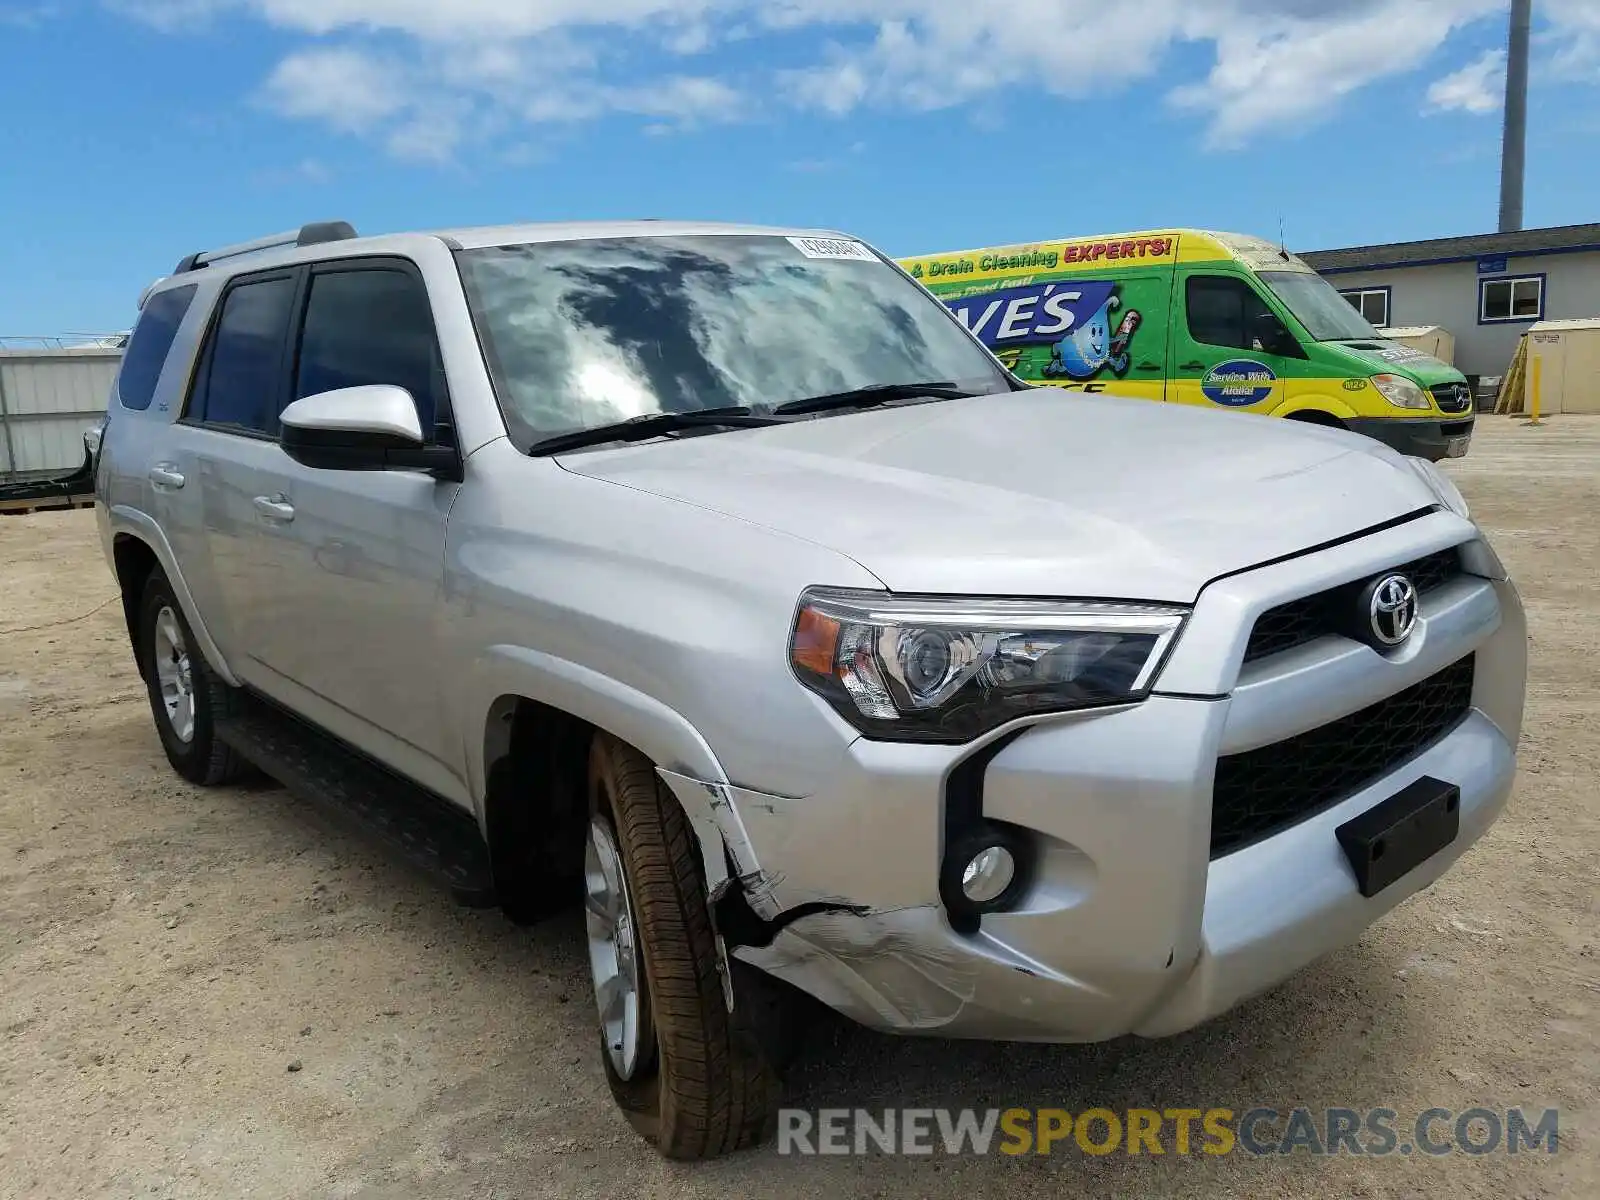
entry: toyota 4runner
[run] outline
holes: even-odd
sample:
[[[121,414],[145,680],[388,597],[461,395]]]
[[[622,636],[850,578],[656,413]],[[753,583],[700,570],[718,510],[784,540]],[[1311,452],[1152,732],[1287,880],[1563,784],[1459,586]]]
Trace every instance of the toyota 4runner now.
[[[191,782],[220,785],[247,764],[367,822],[473,904],[498,904],[517,921],[583,904],[601,1065],[622,1110],[665,1155],[704,1158],[761,1140],[776,1102],[775,997],[809,995],[869,1027],[908,1035],[1069,1042],[1181,1032],[1278,983],[1436,880],[1498,817],[1512,785],[1524,697],[1527,641],[1517,590],[1439,469],[1348,432],[1031,387],[1011,376],[941,303],[877,250],[837,232],[642,222],[504,227],[364,238],[337,222],[191,256],[145,292],[96,455],[97,515],[166,757]]]

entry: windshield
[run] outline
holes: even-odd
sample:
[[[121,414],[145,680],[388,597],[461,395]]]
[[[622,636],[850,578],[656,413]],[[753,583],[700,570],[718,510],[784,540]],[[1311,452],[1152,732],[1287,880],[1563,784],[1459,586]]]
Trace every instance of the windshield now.
[[[542,436],[605,425],[647,414],[741,407],[766,410],[786,402],[873,386],[938,381],[979,394],[1009,389],[1007,377],[932,295],[859,243],[765,235],[701,235],[579,240],[464,250],[458,254],[468,300],[507,423],[523,448]]]
[[[1371,339],[1379,336],[1371,324],[1322,276],[1308,271],[1260,271],[1260,277],[1300,322],[1315,341]]]

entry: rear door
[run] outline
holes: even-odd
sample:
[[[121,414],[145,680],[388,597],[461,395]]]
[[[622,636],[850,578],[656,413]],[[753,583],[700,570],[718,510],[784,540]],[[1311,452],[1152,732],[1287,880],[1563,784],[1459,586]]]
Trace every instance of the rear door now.
[[[282,524],[258,498],[272,495],[285,457],[276,442],[276,422],[285,388],[284,364],[290,320],[303,271],[282,269],[235,277],[224,289],[202,349],[184,415],[173,431],[173,447],[180,460],[185,491],[198,496],[198,539],[208,559],[211,593],[207,622],[235,673],[245,681],[262,687],[260,628],[252,621],[258,595],[276,570],[275,558],[281,550]]]
[[[1217,408],[1270,413],[1283,399],[1285,370],[1295,358],[1303,356],[1296,345],[1294,355],[1284,354],[1289,342],[1273,337],[1272,328],[1283,329],[1279,319],[1248,278],[1231,273],[1196,271],[1180,275],[1182,283],[1173,310],[1169,398],[1180,402]]]

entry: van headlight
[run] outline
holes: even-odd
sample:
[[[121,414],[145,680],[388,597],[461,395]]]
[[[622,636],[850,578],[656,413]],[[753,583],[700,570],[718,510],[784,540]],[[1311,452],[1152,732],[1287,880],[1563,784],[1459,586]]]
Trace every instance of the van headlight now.
[[[1395,407],[1414,410],[1428,410],[1432,406],[1427,393],[1415,382],[1402,376],[1391,374],[1379,374],[1373,376],[1371,381],[1377,390]]]
[[[1145,697],[1188,612],[1187,608],[1150,604],[892,596],[886,593],[817,588],[802,595],[791,638],[790,659],[797,678],[867,736],[884,740],[962,743],[1018,717],[1133,702]]]

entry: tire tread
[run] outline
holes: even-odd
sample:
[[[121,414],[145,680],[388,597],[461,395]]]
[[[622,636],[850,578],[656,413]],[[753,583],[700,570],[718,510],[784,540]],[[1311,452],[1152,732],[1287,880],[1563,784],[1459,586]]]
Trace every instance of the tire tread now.
[[[602,753],[608,757],[613,779],[615,816],[645,947],[647,972],[661,1055],[660,1101],[653,1137],[659,1150],[668,1158],[693,1160],[721,1156],[761,1143],[776,1100],[776,1080],[754,1041],[725,1006],[714,931],[706,904],[697,843],[688,819],[647,760],[636,751],[602,734]]]

